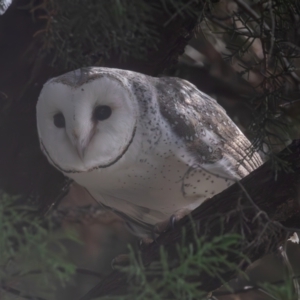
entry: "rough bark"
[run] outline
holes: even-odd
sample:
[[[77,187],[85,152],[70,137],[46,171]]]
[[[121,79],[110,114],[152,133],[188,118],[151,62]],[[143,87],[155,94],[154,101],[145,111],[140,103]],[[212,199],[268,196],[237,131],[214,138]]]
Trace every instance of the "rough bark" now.
[[[300,228],[299,184],[300,180],[300,140],[298,140],[281,152],[279,157],[284,159],[290,163],[290,172],[282,170],[276,173],[270,161],[266,163],[243,179],[207,201],[192,212],[192,223],[190,217],[183,218],[174,229],[161,234],[156,241],[141,250],[144,265],[148,265],[152,262],[159,259],[159,248],[164,245],[170,257],[174,256],[175,244],[182,242],[182,228],[186,226],[186,243],[192,243],[194,239],[194,224],[197,224],[197,236],[204,236],[209,240],[216,236],[227,233],[239,233],[242,237],[242,243],[236,247],[252,261],[256,260],[277,249],[292,231]],[[88,300],[100,296],[126,292],[127,280],[124,274],[114,271],[103,280],[92,290],[80,300]],[[208,292],[215,290],[222,284],[220,280],[204,273],[198,280],[202,285],[202,289]],[[247,261],[240,262],[240,256],[230,253],[226,260],[237,264],[241,263],[241,269],[245,269],[248,265]],[[234,270],[224,268],[223,280],[228,281],[238,274]],[[290,229],[286,228],[291,225],[296,228]]]

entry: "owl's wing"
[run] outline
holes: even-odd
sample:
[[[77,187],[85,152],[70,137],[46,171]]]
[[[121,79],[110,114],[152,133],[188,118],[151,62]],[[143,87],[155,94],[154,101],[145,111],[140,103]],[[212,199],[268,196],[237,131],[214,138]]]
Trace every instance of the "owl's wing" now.
[[[161,113],[170,125],[173,132],[180,138],[184,140],[188,152],[201,165],[215,165],[222,161],[225,174],[230,174],[235,178],[239,179],[245,176],[263,163],[258,153],[254,151],[250,142],[228,116],[223,108],[212,98],[198,90],[194,85],[187,81],[178,78],[164,77],[156,80],[155,85],[156,91]]]

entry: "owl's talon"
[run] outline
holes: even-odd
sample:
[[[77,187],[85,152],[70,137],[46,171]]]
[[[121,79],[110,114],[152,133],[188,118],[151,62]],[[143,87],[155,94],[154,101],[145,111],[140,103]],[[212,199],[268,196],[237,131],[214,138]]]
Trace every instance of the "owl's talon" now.
[[[139,240],[139,245],[138,243],[139,250],[141,250],[145,247],[146,247],[152,243],[157,241],[155,240],[157,239],[147,238],[149,237],[145,237]]]
[[[161,222],[157,224],[156,223],[154,230],[156,234],[160,234],[168,230],[169,229],[174,229],[175,225],[175,224],[177,221],[176,217],[177,216],[173,215],[166,221]]]
[[[171,217],[167,220],[156,224],[154,229],[157,234],[161,234],[161,233],[166,231],[170,229],[173,230],[175,229],[176,225],[176,223],[191,212],[191,211],[187,209],[183,209],[178,211],[176,212],[178,213],[171,215]]]
[[[157,245],[158,244],[157,239],[158,234],[157,230],[156,225],[152,228],[151,234],[152,232],[152,237],[153,243],[154,241]]]
[[[170,226],[172,230],[174,229],[177,222],[178,221],[175,215],[172,215],[170,218]]]
[[[127,254],[121,254],[117,256],[111,261],[111,267],[114,271],[115,270],[119,267],[123,267],[129,265],[129,255]]]

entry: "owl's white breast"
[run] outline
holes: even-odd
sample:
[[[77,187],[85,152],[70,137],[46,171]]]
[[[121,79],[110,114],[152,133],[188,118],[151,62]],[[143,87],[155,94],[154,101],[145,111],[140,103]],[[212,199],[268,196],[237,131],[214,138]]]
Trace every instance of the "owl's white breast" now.
[[[261,161],[257,153],[249,158],[249,151],[251,144],[230,119],[216,101],[198,90],[193,84],[178,78],[155,78],[134,72],[107,68],[90,67],[74,71],[55,78],[46,83],[41,93],[37,106],[37,124],[42,149],[50,162],[58,169],[84,187],[96,200],[145,226],[167,220],[173,214],[179,210],[188,209],[192,210],[207,199],[220,192],[233,183],[233,179],[240,179],[260,165]]]
[[[170,136],[170,130],[165,126],[160,126],[158,138],[154,147],[146,143],[143,129],[139,128],[133,141],[126,153],[118,162],[108,168],[98,169],[89,172],[70,174],[66,174],[86,188],[95,199],[105,205],[113,208],[137,220],[150,224],[155,224],[166,220],[177,211],[184,208],[193,209],[200,205],[204,200],[225,189],[232,181],[222,178],[218,178],[201,168],[199,164],[195,165],[195,159],[189,154],[184,145],[184,143],[174,136]],[[204,164],[203,168],[208,168]]]

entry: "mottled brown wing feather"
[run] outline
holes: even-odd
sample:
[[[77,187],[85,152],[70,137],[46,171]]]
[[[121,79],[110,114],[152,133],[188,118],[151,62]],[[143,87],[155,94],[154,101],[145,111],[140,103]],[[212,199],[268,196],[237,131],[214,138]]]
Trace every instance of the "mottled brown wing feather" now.
[[[227,158],[231,165],[232,169],[236,171],[238,176],[242,178],[262,164],[261,158],[258,153],[254,151],[250,142],[241,132],[236,125],[227,115],[224,109],[212,98],[198,90],[195,86],[187,81],[177,78],[159,78],[155,83],[162,116],[171,124],[171,127],[176,135],[185,140],[187,147],[200,163],[214,163],[223,158]]]

